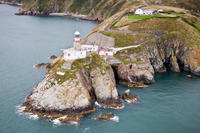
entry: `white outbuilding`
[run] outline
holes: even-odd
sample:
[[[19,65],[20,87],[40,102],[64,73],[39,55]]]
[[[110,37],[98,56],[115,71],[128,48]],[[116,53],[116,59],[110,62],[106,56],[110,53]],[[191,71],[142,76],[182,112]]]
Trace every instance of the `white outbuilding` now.
[[[87,54],[87,52],[83,50],[77,50],[73,48],[69,48],[71,49],[67,49],[63,51],[64,53],[64,60],[73,60],[77,59],[86,58]]]
[[[84,50],[88,52],[98,52],[99,48],[99,46],[97,45],[81,45],[81,50]]]
[[[136,9],[135,14],[136,15],[152,15],[160,13],[157,11],[159,10],[153,9],[140,8]]]
[[[99,55],[105,57],[109,56],[113,56],[114,54],[115,53],[111,50],[100,50],[99,53]]]

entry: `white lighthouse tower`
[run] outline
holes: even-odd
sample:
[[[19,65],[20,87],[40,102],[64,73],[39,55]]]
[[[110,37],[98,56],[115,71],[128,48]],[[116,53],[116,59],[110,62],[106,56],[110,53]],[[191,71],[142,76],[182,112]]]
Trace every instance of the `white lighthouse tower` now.
[[[81,32],[77,31],[74,33],[75,37],[73,40],[74,46],[75,51],[76,50],[80,50],[81,48],[81,41],[82,41],[80,37],[80,33]]]

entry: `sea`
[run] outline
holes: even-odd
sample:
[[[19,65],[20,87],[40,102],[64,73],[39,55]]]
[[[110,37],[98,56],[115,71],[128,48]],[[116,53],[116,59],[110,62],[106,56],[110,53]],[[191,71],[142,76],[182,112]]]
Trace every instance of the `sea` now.
[[[74,18],[67,17],[35,16],[19,16],[13,15],[20,7],[7,5],[0,5],[0,133],[200,133],[200,78],[193,75],[195,79],[190,79],[186,78],[187,72],[176,73],[170,72],[156,74],[155,79],[157,81],[148,88],[142,89],[131,89],[131,93],[135,93],[140,97],[139,100],[133,103],[125,103],[124,109],[108,109],[97,106],[97,111],[89,115],[83,117],[80,123],[70,123],[62,124],[57,121],[48,121],[48,119],[43,118],[39,118],[35,115],[22,113],[22,108],[19,107],[24,101],[26,96],[32,92],[35,86],[44,78],[46,71],[45,69],[36,69],[32,67],[36,64],[50,62],[48,58],[52,55],[58,56],[62,54],[62,49],[72,47],[73,34],[76,30],[80,31],[82,39],[99,23],[95,22],[85,21]],[[96,120],[95,117],[100,114],[108,113],[112,111],[115,115],[115,119],[106,121],[100,120]],[[127,87],[117,84],[117,87],[121,95],[127,89]]]

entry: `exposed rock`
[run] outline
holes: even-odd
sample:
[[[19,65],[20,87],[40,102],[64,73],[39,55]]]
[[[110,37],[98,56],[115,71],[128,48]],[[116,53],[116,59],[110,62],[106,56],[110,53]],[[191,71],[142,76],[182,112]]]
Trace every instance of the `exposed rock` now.
[[[175,38],[176,39],[170,40],[162,40],[161,38],[157,40],[156,41],[156,42],[151,44],[145,45],[145,49],[148,53],[149,58],[153,67],[156,72],[160,69],[164,67],[165,63],[166,64],[171,67],[170,68],[171,70],[176,72],[180,72],[180,66],[185,70],[189,71],[195,74],[196,75],[200,75],[200,52],[200,48],[199,46],[191,47],[182,43],[182,42]],[[160,65],[155,65],[155,64],[159,64]]]
[[[90,95],[91,88],[92,88],[90,83],[89,83],[87,75],[83,75],[85,74],[84,70],[81,70],[76,73],[77,79],[70,78],[61,84],[58,84],[58,81],[51,77],[51,74],[47,74],[44,80],[37,85],[35,89],[30,95],[26,97],[25,104],[24,104],[28,109],[32,111],[43,112],[50,114],[50,115],[54,113],[59,114],[69,115],[80,114],[90,113],[94,111],[95,111],[94,100]]]
[[[122,107],[123,105],[123,103],[119,95],[118,91],[116,87],[116,81],[115,83],[114,73],[111,67],[109,69],[102,71],[97,67],[98,68],[93,68],[90,75],[92,82],[92,86],[93,86],[96,98],[97,101],[100,105],[108,107]]]
[[[174,53],[172,49],[171,51],[171,55],[170,62],[171,66],[170,67],[171,71],[176,72],[180,72],[180,70],[179,65],[178,65],[176,56],[174,56]]]
[[[33,66],[38,69],[39,69],[43,67],[48,67],[46,66],[50,65],[50,63],[41,63]]]
[[[112,112],[102,115],[100,115],[96,118],[98,119],[105,120],[109,120],[113,118],[114,118],[114,114]]]
[[[93,44],[97,45],[101,45],[103,47],[114,47],[114,43],[115,43],[114,39],[111,37],[109,37],[100,33],[97,32],[90,35],[90,36],[85,39],[84,43],[87,44],[93,45]]]
[[[193,77],[194,76],[190,75],[185,76],[190,79],[193,79]]]
[[[122,96],[123,99],[128,102],[133,102],[137,100],[138,100],[139,96],[138,96],[135,94],[131,94],[130,89],[126,90],[124,94]]]
[[[50,60],[54,60],[58,57],[54,55],[53,55],[49,57]]]
[[[129,88],[148,88],[149,86],[142,83],[134,83],[123,81],[119,81],[120,84],[123,85],[127,86]]]
[[[80,122],[81,121],[81,117],[76,115],[74,116],[64,116],[60,118],[59,117],[59,121],[63,122],[61,123],[66,123],[71,121]]]
[[[69,62],[65,62],[61,67],[61,68],[65,69],[69,69],[68,70],[72,68],[72,63],[74,62],[67,61]]]
[[[117,72],[118,76],[119,80],[120,80],[132,83],[153,83],[154,81],[154,72],[151,65],[147,64],[132,64],[128,65],[122,64],[118,66]]]
[[[37,15],[38,16],[47,15],[50,13],[46,12],[41,12],[34,10],[30,10],[32,9],[28,10],[21,8],[19,8],[17,12],[16,11],[15,15],[35,15],[33,16]]]
[[[118,59],[119,57],[122,61],[125,60],[127,61],[117,66],[114,66],[117,72],[118,79],[121,81],[132,83],[153,83],[154,81],[154,70],[148,57],[145,51],[135,52],[131,53],[125,50],[118,53],[117,52]]]

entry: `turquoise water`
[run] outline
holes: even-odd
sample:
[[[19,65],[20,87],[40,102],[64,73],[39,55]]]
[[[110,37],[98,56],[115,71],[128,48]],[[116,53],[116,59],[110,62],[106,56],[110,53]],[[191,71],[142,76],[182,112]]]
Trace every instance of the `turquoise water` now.
[[[88,34],[92,28],[98,24],[96,23],[68,18],[56,17],[42,17],[20,16],[16,16],[12,14],[19,8],[5,5],[0,5],[0,89],[0,133],[84,133],[137,133],[135,132],[144,133],[200,133],[200,78],[190,79],[186,78],[187,73],[172,73],[170,72],[156,75],[156,83],[145,89],[140,89],[130,90],[140,96],[140,101],[136,104],[125,104],[125,108],[121,110],[104,109],[98,108],[96,113],[84,117],[79,125],[56,125],[43,119],[32,120],[26,115],[20,115],[17,111],[16,105],[23,103],[25,96],[29,94],[34,89],[32,89],[44,76],[46,71],[44,69],[38,70],[31,68],[35,64],[48,61],[48,57],[54,54],[57,55],[61,54],[60,49],[70,47],[73,36],[73,32],[77,29],[82,33],[82,37]],[[111,121],[105,121],[93,120],[92,118],[102,112],[108,112],[113,111],[119,118],[119,122]],[[128,88],[121,85],[117,85],[121,94]]]

